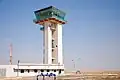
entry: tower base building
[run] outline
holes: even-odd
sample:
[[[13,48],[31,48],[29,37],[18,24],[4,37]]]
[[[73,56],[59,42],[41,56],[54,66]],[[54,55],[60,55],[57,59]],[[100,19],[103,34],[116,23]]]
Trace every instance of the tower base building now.
[[[0,77],[20,77],[35,76],[42,74],[41,73],[45,75],[45,74],[49,73],[47,74],[53,73],[57,75],[65,74],[64,73],[64,67],[60,65],[60,66],[55,65],[41,64],[32,64],[28,63],[30,64],[24,63],[22,63],[18,65],[0,65]]]

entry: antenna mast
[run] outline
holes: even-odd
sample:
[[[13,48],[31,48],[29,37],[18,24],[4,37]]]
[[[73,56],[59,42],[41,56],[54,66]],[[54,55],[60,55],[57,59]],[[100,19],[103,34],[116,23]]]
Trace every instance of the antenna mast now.
[[[10,45],[10,57],[9,64],[12,65],[12,42]]]

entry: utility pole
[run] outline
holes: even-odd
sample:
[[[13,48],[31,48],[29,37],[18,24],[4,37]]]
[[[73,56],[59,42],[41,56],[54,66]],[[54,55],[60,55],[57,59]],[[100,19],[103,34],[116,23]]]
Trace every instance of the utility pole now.
[[[18,78],[19,76],[19,66],[20,60],[18,60],[17,67],[18,65],[17,76]]]
[[[80,58],[78,58],[77,61],[73,60],[75,59],[72,60],[73,64],[73,66],[74,70],[79,67],[77,67],[79,65],[78,63],[79,63]],[[76,67],[76,63],[77,63],[77,65]]]
[[[81,58],[78,58],[77,61],[78,69],[79,67],[79,63],[81,62],[79,62]]]
[[[11,48],[9,49],[10,53],[9,51],[10,57],[9,64],[12,65],[12,45],[11,43],[9,47]]]
[[[72,59],[73,65],[74,71],[75,69],[75,61],[73,60]]]

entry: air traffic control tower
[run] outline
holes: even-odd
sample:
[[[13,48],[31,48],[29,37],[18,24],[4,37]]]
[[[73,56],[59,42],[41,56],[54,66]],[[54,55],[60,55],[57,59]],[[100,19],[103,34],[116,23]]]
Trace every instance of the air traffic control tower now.
[[[63,60],[63,51],[62,47],[63,49],[62,44],[62,25],[66,23],[65,19],[64,19],[66,14],[62,11],[52,6],[38,10],[34,12],[36,17],[36,20],[34,20],[35,23],[43,26],[39,28],[41,29],[39,30],[43,31],[43,50],[44,48],[43,53],[43,64],[48,64],[52,65],[53,64],[60,65],[64,65]]]

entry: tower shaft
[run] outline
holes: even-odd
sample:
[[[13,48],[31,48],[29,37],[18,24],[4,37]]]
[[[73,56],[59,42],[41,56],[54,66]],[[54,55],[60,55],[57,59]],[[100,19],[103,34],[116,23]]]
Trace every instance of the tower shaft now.
[[[54,23],[49,22],[45,22],[43,26],[44,26],[43,34],[44,36],[43,42],[44,40],[44,46],[43,44],[44,48],[44,51],[43,49],[45,61],[43,62],[46,64],[59,64],[57,63],[62,64],[63,64],[63,60],[62,49],[62,25]]]

